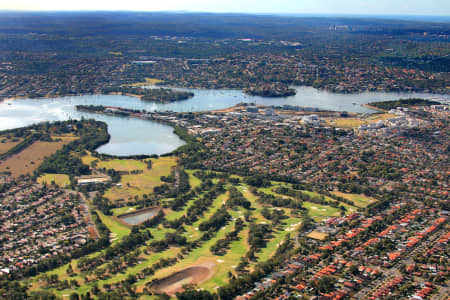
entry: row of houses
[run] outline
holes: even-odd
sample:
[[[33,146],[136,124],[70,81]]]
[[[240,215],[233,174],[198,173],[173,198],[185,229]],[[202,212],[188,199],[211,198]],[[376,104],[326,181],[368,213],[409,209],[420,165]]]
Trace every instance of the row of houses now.
[[[0,250],[2,254],[0,258],[0,273],[10,273],[20,269],[37,264],[41,261],[63,253],[69,253],[82,246],[91,238],[88,231],[87,216],[88,212],[76,195],[67,193],[54,186],[45,186],[32,182],[30,178],[12,180],[3,176],[4,188],[0,196]]]

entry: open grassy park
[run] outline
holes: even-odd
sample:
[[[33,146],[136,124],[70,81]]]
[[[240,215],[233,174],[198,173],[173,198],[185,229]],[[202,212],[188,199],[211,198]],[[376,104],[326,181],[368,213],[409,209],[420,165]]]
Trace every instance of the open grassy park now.
[[[141,197],[145,194],[149,194],[153,192],[153,188],[162,184],[161,177],[170,175],[171,171],[177,164],[177,159],[174,157],[163,157],[156,159],[137,160],[135,159],[103,159],[101,160],[89,154],[82,157],[83,163],[90,165],[95,161],[97,162],[95,168],[100,169],[113,169],[119,172],[122,172],[120,184],[112,187],[106,192],[104,196],[113,202],[120,200],[127,201],[133,199],[137,196]],[[152,169],[147,169],[147,160],[151,160],[152,164]],[[130,174],[134,171],[137,174]]]
[[[359,194],[344,193],[336,191],[334,191],[333,194],[340,197],[347,199],[353,202],[357,207],[364,208],[371,204],[376,202],[378,200],[377,199],[363,195]]]
[[[129,275],[135,275],[150,267],[161,259],[179,257],[175,264],[156,270],[154,274],[140,277],[134,285],[138,291],[157,289],[151,283],[157,279],[180,277],[178,282],[158,286],[158,290],[172,294],[180,289],[183,283],[195,283],[198,287],[212,291],[228,282],[228,274],[236,274],[236,268],[249,250],[249,228],[251,223],[272,225],[271,220],[266,219],[261,212],[264,208],[283,210],[285,217],[280,223],[272,226],[272,232],[267,238],[265,247],[257,251],[256,258],[247,265],[246,270],[251,271],[256,263],[266,261],[273,256],[278,247],[289,235],[293,238],[302,222],[301,215],[288,208],[274,208],[269,205],[259,203],[259,197],[251,192],[251,187],[241,181],[236,184],[225,180],[224,191],[218,195],[193,224],[184,224],[182,234],[189,243],[201,239],[203,232],[199,230],[200,224],[212,217],[230,198],[229,189],[233,186],[252,204],[248,210],[240,206],[231,207],[227,210],[231,217],[229,221],[215,232],[211,237],[181,256],[182,247],[173,246],[161,251],[152,251],[149,247],[151,242],[164,240],[167,233],[175,233],[175,230],[166,226],[164,222],[173,221],[185,216],[201,197],[205,196],[208,190],[203,190],[194,197],[185,203],[183,207],[175,211],[164,207],[165,221],[155,227],[148,229],[154,237],[138,248],[140,252],[138,261],[123,268],[120,272],[96,278],[96,271],[107,268],[107,262],[87,272],[76,269],[77,261],[70,263],[77,271],[75,275],[69,276],[66,272],[68,264],[46,274],[46,275],[57,274],[59,280],[75,280],[79,286],[73,289],[79,293],[84,293],[90,290],[94,285],[100,288],[125,280]],[[105,196],[113,200],[119,198],[116,194],[138,196],[142,193],[151,193],[153,187],[161,184],[160,176],[170,174],[170,169],[176,165],[176,158],[166,157],[152,160],[152,169],[147,171],[145,161],[116,159],[108,160],[98,160],[95,168],[113,168],[119,171],[141,170],[145,173],[122,176],[122,187],[114,187],[106,192]],[[136,206],[122,206],[112,210],[113,215],[109,216],[97,211],[102,222],[110,231],[110,240],[113,246],[118,244],[131,233],[131,227],[120,221],[117,216],[137,210]],[[317,222],[333,216],[341,216],[341,210],[330,206],[307,202],[303,202],[303,206],[312,219]],[[244,221],[244,225],[237,238],[230,243],[223,255],[213,254],[210,248],[227,234],[232,231],[238,219],[244,220],[246,213],[248,218]],[[204,181],[194,175],[197,170],[186,170],[191,188],[199,187]],[[269,193],[275,196],[286,197],[275,193],[274,189],[279,185],[285,185],[280,182],[273,182],[272,186],[256,189],[260,192]],[[31,283],[34,290],[43,289],[42,275],[33,279]],[[59,296],[67,298],[74,290],[67,289],[59,290],[51,289]],[[86,164],[96,159],[88,155],[82,158]],[[46,175],[40,180],[56,179],[55,175]],[[89,255],[95,258],[106,250]],[[214,177],[213,183],[218,185],[219,179]],[[163,199],[165,203],[170,203],[174,199]],[[319,194],[311,192],[313,196]]]
[[[381,121],[396,117],[398,116],[391,114],[385,113],[383,114],[374,114],[366,118],[356,117],[335,118],[328,120],[327,124],[340,128],[357,128],[362,125],[366,125],[375,123],[381,120]]]

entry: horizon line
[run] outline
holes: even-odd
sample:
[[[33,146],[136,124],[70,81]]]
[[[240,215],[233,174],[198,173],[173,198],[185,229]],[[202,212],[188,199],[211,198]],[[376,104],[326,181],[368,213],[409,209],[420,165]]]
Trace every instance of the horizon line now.
[[[185,14],[221,14],[244,15],[278,16],[289,16],[293,17],[300,16],[328,16],[365,17],[423,17],[450,18],[450,15],[426,14],[399,13],[395,14],[390,13],[382,14],[352,13],[332,13],[310,12],[300,12],[296,13],[288,12],[237,12],[228,11],[230,12],[208,11],[175,10],[131,10],[127,9],[119,10],[95,9],[73,9],[63,10],[59,9],[51,10],[16,9],[0,9],[0,12],[11,12],[18,13],[22,12],[27,13],[53,13],[94,12],[121,12],[144,13],[162,13]]]

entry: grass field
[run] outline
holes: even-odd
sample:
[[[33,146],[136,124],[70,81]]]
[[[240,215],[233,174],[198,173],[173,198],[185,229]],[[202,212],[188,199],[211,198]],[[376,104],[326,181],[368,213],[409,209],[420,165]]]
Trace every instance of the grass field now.
[[[82,157],[83,163],[90,165],[93,160],[98,160],[96,168],[100,168],[113,169],[117,171],[123,171],[130,172],[136,170],[143,171],[139,174],[121,175],[121,186],[115,186],[111,188],[105,193],[105,197],[113,201],[116,201],[122,199],[126,201],[136,196],[152,193],[154,187],[164,183],[160,180],[161,176],[169,176],[172,168],[176,166],[178,160],[174,157],[162,157],[155,159],[151,159],[152,163],[152,169],[147,169],[146,160],[122,159],[99,160],[89,154]]]
[[[340,215],[340,210],[331,206],[325,205],[316,204],[311,202],[304,202],[303,205],[308,211],[308,213],[315,221],[320,221],[329,217],[338,216]],[[316,192],[303,190],[303,192],[311,196],[317,197],[321,197],[323,196],[324,200],[331,202],[335,202],[337,201],[325,195],[320,194]],[[273,192],[271,187],[266,187],[268,188],[264,188],[258,189],[267,194],[271,194],[277,197],[292,198],[288,196],[282,195]],[[347,214],[351,213],[356,212],[357,208],[348,204],[340,202],[338,206],[343,206],[347,209]],[[285,183],[274,182],[273,185],[280,185]]]
[[[327,201],[332,202],[336,202],[336,200],[332,198],[325,195],[322,195],[316,192],[303,190],[305,191],[302,192],[304,192],[311,196],[316,196],[320,197],[323,196],[323,198]],[[357,211],[357,207],[350,205],[346,203],[341,202],[340,201],[339,206],[344,206],[346,209],[348,214],[349,213],[353,213]]]
[[[396,115],[388,114],[375,114],[365,118],[359,118],[355,117],[341,118],[330,119],[326,122],[330,125],[341,128],[356,128],[362,125],[366,125],[370,124],[375,123],[380,120],[384,120],[392,118],[397,117]]]
[[[121,223],[113,216],[107,216],[102,213],[98,210],[97,212],[103,224],[105,224],[111,232],[111,241],[115,242],[118,241],[125,236],[129,235],[131,231],[127,226]]]
[[[301,218],[292,218],[292,217],[282,221],[284,224],[278,228],[273,232],[273,238],[267,243],[267,247],[262,250],[258,255],[258,261],[261,262],[266,261],[275,254],[275,252],[278,247],[288,234],[293,235],[296,231],[297,227],[301,224]]]
[[[200,179],[193,175],[195,172],[195,170],[186,170],[189,176],[189,182],[192,189],[193,189],[200,185],[202,181]]]
[[[9,139],[5,136],[0,136],[0,154],[6,153],[8,151],[23,140],[22,138],[9,138]]]
[[[6,171],[11,172],[12,177],[17,177],[21,175],[30,174],[42,163],[45,157],[49,156],[59,150],[63,145],[67,144],[76,139],[75,137],[54,137],[57,138],[61,138],[61,141],[50,142],[38,141],[35,142],[20,152],[15,154],[3,161],[0,161],[0,172],[4,172]]]
[[[373,203],[377,201],[377,199],[360,194],[342,193],[343,192],[334,191],[333,194],[340,197],[347,199],[351,201],[357,206],[363,208],[364,208]]]
[[[119,216],[119,215],[132,212],[136,210],[136,207],[124,206],[125,207],[121,207],[112,209],[113,215],[115,216]]]
[[[167,210],[166,217],[167,220],[171,221],[179,218],[185,214],[189,206],[190,207],[198,198],[199,197],[194,197],[194,198],[188,201],[185,206],[184,209],[177,211],[173,211],[170,209]]]
[[[82,156],[81,159],[83,163],[84,164],[90,166],[92,162],[97,160],[98,161],[100,160],[96,157],[92,156],[90,152],[88,151],[86,151],[87,154]]]
[[[154,85],[158,83],[162,82],[162,80],[154,78],[145,78],[146,81],[145,82],[129,84],[123,86],[140,87],[138,86]]]
[[[42,184],[47,183],[45,184],[50,184],[53,182],[60,187],[63,188],[70,186],[70,183],[69,176],[65,174],[42,174],[37,180],[37,182]]]
[[[340,215],[340,209],[329,206],[321,205],[314,203],[308,202],[304,202],[303,205],[308,211],[309,216],[312,218],[316,221],[321,221],[329,217],[341,216]]]

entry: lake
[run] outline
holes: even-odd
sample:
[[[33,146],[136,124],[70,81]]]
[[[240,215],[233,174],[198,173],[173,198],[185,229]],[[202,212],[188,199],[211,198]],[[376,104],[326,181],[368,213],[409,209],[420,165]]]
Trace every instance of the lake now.
[[[450,100],[450,95],[441,95],[418,93],[397,93],[367,92],[359,94],[336,94],[308,87],[297,87],[297,95],[283,98],[264,98],[256,96],[249,96],[238,90],[216,90],[194,89],[195,96],[189,100],[167,103],[157,103],[142,101],[138,98],[118,95],[88,95],[41,99],[31,99],[9,100],[0,103],[0,130],[10,129],[30,125],[37,122],[87,118],[94,118],[107,123],[111,141],[97,149],[100,153],[116,155],[161,154],[171,152],[185,143],[173,133],[173,129],[169,126],[155,122],[129,118],[91,114],[74,110],[76,105],[102,105],[117,106],[135,109],[144,109],[148,111],[165,111],[169,110],[179,112],[202,111],[227,108],[242,102],[263,105],[295,105],[313,107],[329,110],[365,113],[370,113],[375,111],[361,106],[369,102],[416,97],[429,99],[434,98]]]
[[[158,214],[159,210],[160,209],[154,208],[149,208],[151,209],[146,209],[130,213],[125,214],[117,217],[120,219],[124,222],[129,225],[137,225],[143,222],[152,218]]]

